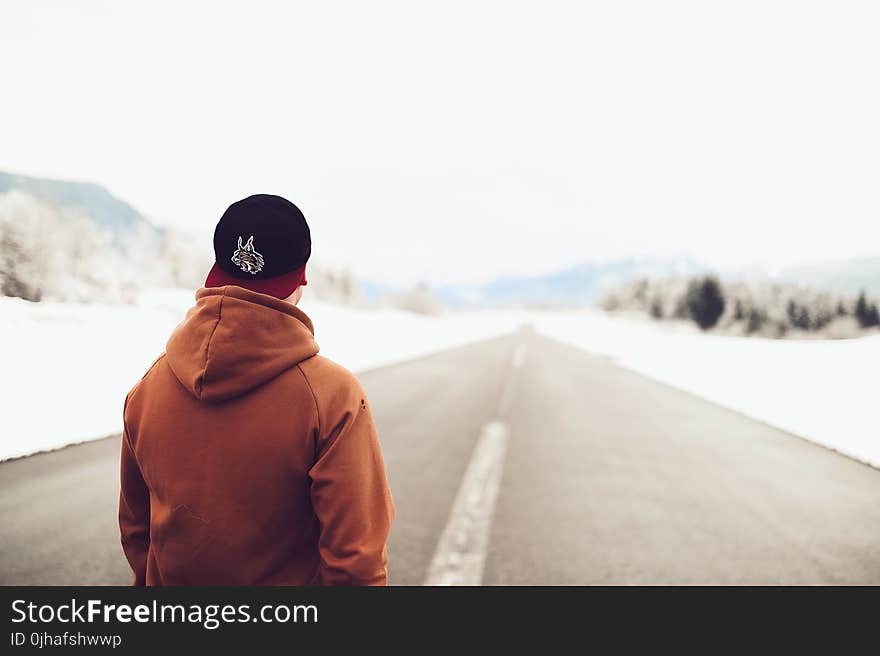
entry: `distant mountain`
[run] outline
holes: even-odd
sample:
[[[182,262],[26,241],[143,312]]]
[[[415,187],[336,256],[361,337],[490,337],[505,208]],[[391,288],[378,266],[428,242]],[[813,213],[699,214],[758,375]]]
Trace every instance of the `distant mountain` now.
[[[789,268],[781,272],[777,277],[785,281],[803,285],[851,295],[855,295],[864,289],[871,296],[880,297],[880,257],[861,257]]]
[[[641,277],[653,278],[690,275],[704,272],[706,268],[689,258],[669,259],[627,258],[603,263],[586,263],[548,275],[503,277],[487,284],[474,286],[460,285],[442,287],[434,291],[445,304],[456,306],[519,306],[542,307],[573,307],[593,305],[608,286]]]
[[[146,230],[160,235],[163,231],[152,224],[132,206],[111,194],[105,187],[92,183],[76,182],[39,178],[0,172],[0,193],[15,190],[23,191],[59,207],[80,211],[102,228],[108,230],[119,243],[142,230]]]
[[[399,292],[397,288],[391,285],[374,281],[365,280],[360,283],[360,290],[363,300],[369,303],[375,303],[380,301],[384,296]]]

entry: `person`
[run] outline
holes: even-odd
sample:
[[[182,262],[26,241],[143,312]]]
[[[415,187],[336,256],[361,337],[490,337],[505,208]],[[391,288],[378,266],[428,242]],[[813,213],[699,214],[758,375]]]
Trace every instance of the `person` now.
[[[164,352],[127,396],[124,407],[119,520],[123,550],[133,572],[133,585],[387,585],[386,542],[394,512],[379,442],[367,397],[353,373],[319,355],[311,319],[297,306],[306,283],[305,267],[311,253],[310,231],[303,215],[293,203],[274,195],[254,195],[229,206],[213,234],[216,261],[186,318],[173,330]]]

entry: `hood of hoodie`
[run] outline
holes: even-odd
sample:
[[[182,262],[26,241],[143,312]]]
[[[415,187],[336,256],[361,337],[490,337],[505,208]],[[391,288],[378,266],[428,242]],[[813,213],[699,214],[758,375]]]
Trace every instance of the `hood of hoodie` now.
[[[286,370],[318,353],[312,322],[305,313],[290,303],[236,286],[224,286],[215,288],[202,288],[196,292],[196,304],[173,332],[166,346],[167,361],[176,378],[195,398],[207,403],[218,403],[242,395],[274,378]]]

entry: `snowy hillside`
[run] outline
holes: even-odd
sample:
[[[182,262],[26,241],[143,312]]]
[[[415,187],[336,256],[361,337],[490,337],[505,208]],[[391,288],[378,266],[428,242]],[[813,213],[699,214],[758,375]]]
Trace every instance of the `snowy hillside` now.
[[[96,224],[109,232],[119,241],[124,241],[135,235],[152,232],[158,235],[162,232],[131,205],[115,196],[102,186],[97,184],[32,177],[0,171],[0,193],[15,191],[24,192],[42,201],[57,207],[76,211],[80,215],[88,217]]]
[[[47,300],[125,302],[135,297],[139,290],[153,286],[190,286],[199,284],[211,263],[209,252],[192,249],[190,239],[178,231],[156,228],[127,205],[111,196],[102,188],[92,185],[80,185],[0,174],[0,295],[36,301]],[[10,183],[24,179],[32,184],[7,189]],[[55,192],[34,195],[45,187]]]

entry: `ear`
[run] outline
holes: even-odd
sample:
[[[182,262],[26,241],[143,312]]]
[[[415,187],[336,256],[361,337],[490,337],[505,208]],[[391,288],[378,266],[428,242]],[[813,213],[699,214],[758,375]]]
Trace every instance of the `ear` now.
[[[242,240],[241,236],[239,236],[238,239],[238,248],[239,250],[243,249]]]
[[[245,250],[253,251],[253,236],[250,236],[245,246]]]

